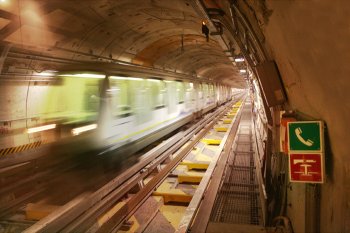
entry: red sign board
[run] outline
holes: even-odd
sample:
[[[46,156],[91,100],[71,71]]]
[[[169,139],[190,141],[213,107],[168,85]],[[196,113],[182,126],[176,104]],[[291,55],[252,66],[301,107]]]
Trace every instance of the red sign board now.
[[[306,154],[289,154],[289,165],[290,181],[292,182],[315,183],[323,183],[323,157],[322,153],[318,154],[308,154],[304,153]]]

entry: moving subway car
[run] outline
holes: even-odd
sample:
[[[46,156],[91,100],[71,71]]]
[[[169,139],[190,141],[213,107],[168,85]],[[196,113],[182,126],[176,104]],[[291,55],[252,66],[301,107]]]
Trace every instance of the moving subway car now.
[[[48,133],[54,139],[50,142],[62,140],[72,142],[85,138],[90,140],[82,146],[94,149],[115,149],[127,145],[132,145],[133,152],[162,137],[190,121],[195,117],[210,110],[232,97],[231,88],[213,83],[173,80],[161,77],[141,77],[135,74],[133,77],[109,75],[103,72],[75,72],[59,73],[56,77],[56,82],[46,87],[45,94],[41,97],[43,102],[40,117],[40,123],[27,130],[33,137],[49,138]]]

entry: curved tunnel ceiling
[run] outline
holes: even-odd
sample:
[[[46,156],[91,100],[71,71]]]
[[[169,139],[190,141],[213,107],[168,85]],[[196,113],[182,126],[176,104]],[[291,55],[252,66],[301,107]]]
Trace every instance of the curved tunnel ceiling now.
[[[220,45],[215,36],[211,36],[208,43],[201,30],[202,17],[198,15],[190,0],[144,0],[140,1],[134,0],[120,0],[116,1],[104,0],[65,1],[59,0],[8,0],[0,5],[0,37],[2,44],[10,43],[13,47],[26,49],[54,56],[58,56],[74,60],[89,60],[101,57],[110,58],[149,67],[154,67],[206,78],[240,88],[244,88],[246,83]]]

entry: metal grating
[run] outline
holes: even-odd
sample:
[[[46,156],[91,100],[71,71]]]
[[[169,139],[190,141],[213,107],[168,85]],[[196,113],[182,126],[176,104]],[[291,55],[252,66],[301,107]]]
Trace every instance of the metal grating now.
[[[242,224],[247,224],[262,225],[262,220],[261,209],[259,201],[259,194],[258,183],[255,170],[252,133],[250,106],[246,104],[243,110],[241,123],[236,138],[236,145],[229,163],[225,169],[225,175],[223,183],[220,188],[211,214],[210,221],[215,222]]]

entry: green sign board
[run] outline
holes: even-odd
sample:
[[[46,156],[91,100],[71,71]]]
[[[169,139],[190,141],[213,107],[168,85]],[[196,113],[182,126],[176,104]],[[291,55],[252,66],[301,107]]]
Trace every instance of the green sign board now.
[[[299,122],[288,122],[289,151],[300,151],[315,152],[319,152],[323,151],[323,121],[301,121]]]

